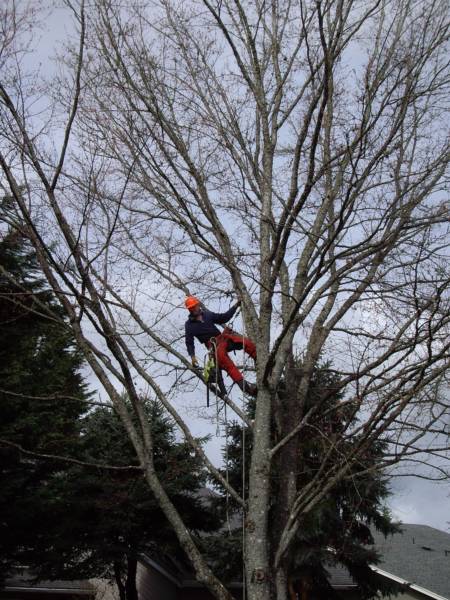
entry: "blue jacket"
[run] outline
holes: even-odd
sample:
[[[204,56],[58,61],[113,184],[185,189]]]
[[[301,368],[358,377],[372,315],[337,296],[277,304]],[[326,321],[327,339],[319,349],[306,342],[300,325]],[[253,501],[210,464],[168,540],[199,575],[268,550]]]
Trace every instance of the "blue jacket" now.
[[[212,337],[218,336],[221,332],[214,324],[224,324],[232,318],[238,308],[236,304],[224,313],[214,313],[207,310],[203,310],[202,315],[203,321],[198,321],[191,314],[185,324],[185,335],[186,345],[188,353],[191,357],[195,355],[194,337],[201,343],[206,344],[210,339]]]

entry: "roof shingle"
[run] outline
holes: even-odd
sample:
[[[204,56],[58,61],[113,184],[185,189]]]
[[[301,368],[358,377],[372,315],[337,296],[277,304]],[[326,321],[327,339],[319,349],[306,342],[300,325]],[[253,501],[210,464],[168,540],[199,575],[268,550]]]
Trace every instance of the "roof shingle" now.
[[[385,538],[381,533],[373,532],[376,548],[381,556],[380,568],[409,582],[417,585],[450,599],[450,534],[425,525],[411,524],[401,524],[402,532]]]

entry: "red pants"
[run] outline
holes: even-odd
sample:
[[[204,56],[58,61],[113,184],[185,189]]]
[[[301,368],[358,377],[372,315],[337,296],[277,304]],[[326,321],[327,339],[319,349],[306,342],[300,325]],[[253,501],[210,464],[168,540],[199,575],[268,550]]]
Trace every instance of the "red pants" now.
[[[256,346],[251,340],[233,332],[225,327],[224,332],[212,339],[214,341],[208,343],[206,346],[214,352],[214,344],[215,346],[215,355],[217,359],[218,368],[225,370],[235,383],[242,381],[244,377],[228,355],[228,351],[242,349],[252,358],[256,360]]]

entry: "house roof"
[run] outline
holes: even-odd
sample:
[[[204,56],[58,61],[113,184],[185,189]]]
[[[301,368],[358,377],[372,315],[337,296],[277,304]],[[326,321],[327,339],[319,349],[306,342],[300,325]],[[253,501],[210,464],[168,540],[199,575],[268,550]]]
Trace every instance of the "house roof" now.
[[[411,524],[401,524],[402,532],[384,538],[379,532],[373,532],[376,548],[380,554],[381,560],[377,567],[386,572],[450,600],[450,534],[425,525]]]
[[[338,565],[327,565],[326,569],[329,575],[329,579],[331,586],[335,589],[342,589],[353,588],[357,585],[348,571],[344,566]]]
[[[36,581],[27,567],[22,569],[18,569],[14,575],[6,580],[3,591],[12,592],[22,592],[26,591],[33,592],[43,592],[76,595],[85,595],[94,596],[95,592],[93,585],[89,581],[85,580],[59,581],[61,580],[47,581]]]
[[[425,525],[401,524],[402,532],[386,537],[376,531],[372,531],[376,549],[380,554],[381,562],[372,568],[381,575],[410,585],[425,595],[435,599],[450,600],[450,534]],[[153,557],[153,566],[165,569],[164,574],[176,581],[179,586],[185,586],[198,585],[189,566],[181,564],[172,557],[163,558],[159,555]],[[355,582],[345,567],[338,565],[330,565],[326,567],[330,575],[330,584],[337,589],[351,588],[355,586]],[[145,562],[150,557],[143,557]]]

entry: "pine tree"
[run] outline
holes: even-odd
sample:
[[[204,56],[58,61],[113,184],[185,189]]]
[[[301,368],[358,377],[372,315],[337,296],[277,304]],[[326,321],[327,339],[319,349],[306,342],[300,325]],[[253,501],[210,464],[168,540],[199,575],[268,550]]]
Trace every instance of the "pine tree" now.
[[[0,583],[18,563],[31,567],[38,579],[76,579],[99,576],[115,579],[122,599],[137,600],[136,571],[138,554],[142,552],[159,556],[163,553],[176,554],[184,560],[173,532],[148,489],[140,470],[120,470],[93,468],[38,456],[45,454],[78,459],[82,462],[122,466],[136,464],[135,453],[117,416],[107,406],[86,412],[88,393],[80,372],[83,362],[65,325],[62,313],[53,296],[46,288],[35,257],[24,237],[16,231],[8,231],[0,241],[0,504]],[[148,401],[145,408],[152,424],[155,465],[167,492],[193,532],[211,531],[219,527],[219,520],[197,494],[206,482],[199,462],[186,444],[176,440],[173,424],[163,416],[163,412],[157,403]]]
[[[44,285],[35,256],[23,236],[16,230],[8,230],[0,240],[0,495],[0,582],[13,565],[22,560],[23,553],[34,546],[36,537],[41,534],[39,515],[45,513],[42,492],[45,483],[53,473],[62,467],[58,460],[40,460],[31,453],[71,456],[77,447],[80,429],[79,417],[85,411],[88,394],[81,375],[82,359],[64,322],[61,311],[53,296]]]
[[[368,599],[376,597],[378,593],[387,594],[397,591],[398,586],[382,581],[368,566],[379,562],[379,557],[373,548],[372,526],[386,535],[398,531],[398,526],[393,523],[384,503],[389,493],[387,478],[368,469],[381,459],[386,449],[382,442],[378,442],[354,468],[350,476],[330,491],[314,509],[305,515],[286,560],[290,597],[294,598],[322,600],[339,598],[339,593],[331,587],[328,568],[334,565],[345,566],[358,586],[358,597]],[[352,426],[351,406],[339,407],[343,394],[337,392],[338,377],[326,364],[317,368],[312,379],[306,404],[301,408],[305,414],[315,403],[320,403],[320,407],[308,426],[295,442],[294,451],[289,456],[289,469],[295,468],[298,490],[307,485],[319,467],[331,440],[342,442],[345,433],[344,424]],[[206,545],[212,562],[231,580],[242,577],[242,528],[239,517],[232,516],[231,521],[240,525],[228,532],[210,537]],[[251,431],[246,426],[244,439],[241,424],[234,422],[228,428],[225,469],[231,485],[242,492],[242,477],[243,461],[242,442],[245,438],[245,456],[250,456],[252,441]],[[280,474],[286,471],[285,456],[279,458],[272,472],[272,501],[271,518],[273,523],[277,520],[283,521],[282,513],[285,482]],[[221,498],[216,502],[224,520],[227,515],[240,515],[240,508],[218,488]],[[286,419],[289,419],[289,395],[296,396],[293,392],[288,393],[286,389],[293,390],[292,384],[279,392],[279,399],[286,404]],[[274,442],[283,423],[273,423]],[[246,407],[251,419],[255,408],[253,401]],[[354,436],[349,444],[359,444],[359,439]],[[340,460],[337,452],[333,460]],[[248,460],[245,467],[248,473]],[[366,470],[364,474],[357,473]]]
[[[46,542],[46,552],[42,552],[39,563],[35,565],[36,572],[55,578],[105,577],[115,579],[122,600],[137,600],[136,570],[138,555],[145,553],[158,559],[163,555],[175,555],[184,562],[176,537],[155,500],[151,495],[140,470],[89,469],[81,466],[74,466],[49,482],[48,487],[50,512],[59,526],[48,531]],[[209,507],[203,504],[198,492],[205,485],[205,477],[198,458],[191,454],[188,444],[176,440],[173,424],[165,417],[157,401],[147,401],[145,405],[154,440],[154,455],[155,467],[167,493],[184,517],[189,528],[197,535],[202,531],[212,531],[221,524]],[[86,416],[83,423],[81,455],[86,461],[90,460],[116,466],[128,466],[136,463],[135,453],[116,414],[108,408],[98,408]]]

